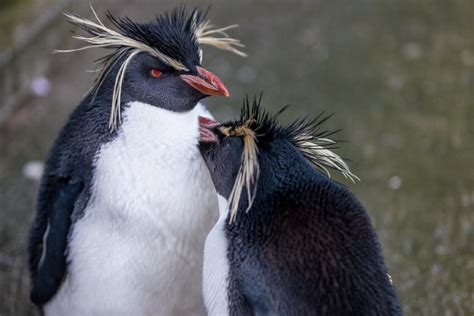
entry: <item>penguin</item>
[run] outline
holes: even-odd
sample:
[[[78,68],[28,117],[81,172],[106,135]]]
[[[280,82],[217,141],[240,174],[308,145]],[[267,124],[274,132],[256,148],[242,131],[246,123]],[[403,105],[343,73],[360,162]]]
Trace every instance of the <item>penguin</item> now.
[[[287,126],[278,125],[276,116],[269,115],[260,105],[260,100],[256,98],[251,102],[245,100],[240,119],[222,124],[202,124],[207,131],[201,133],[200,148],[218,194],[220,217],[206,238],[204,254],[203,289],[204,300],[209,315],[402,315],[401,307],[386,267],[378,238],[364,207],[346,187],[330,179],[324,171],[335,169],[353,181],[358,179],[350,170],[345,161],[331,150],[336,143],[328,137],[333,133],[323,131],[321,125],[328,117],[319,116],[313,120],[299,120]]]
[[[229,96],[228,89],[217,76],[202,66],[202,43],[243,55],[239,41],[225,36],[224,29],[213,28],[202,11],[182,7],[161,15],[148,23],[140,23],[106,13],[112,28],[105,26],[91,6],[95,21],[66,13],[69,21],[83,30],[84,34],[74,37],[88,44],[82,48],[59,52],[68,52],[97,47],[110,49],[111,53],[99,60],[98,75],[92,88],[70,116],[51,149],[40,186],[36,212],[29,235],[29,268],[31,275],[31,300],[46,315],[199,315],[204,313],[201,286],[202,260],[205,237],[212,226],[217,205],[215,191],[210,176],[199,151],[199,116],[211,116],[200,100],[208,96]]]

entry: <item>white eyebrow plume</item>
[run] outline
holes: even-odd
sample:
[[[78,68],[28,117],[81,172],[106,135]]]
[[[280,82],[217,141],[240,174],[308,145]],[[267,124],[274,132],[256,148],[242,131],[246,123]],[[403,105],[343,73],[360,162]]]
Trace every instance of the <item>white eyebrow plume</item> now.
[[[111,113],[109,123],[109,127],[113,132],[117,127],[120,120],[120,108],[123,82],[127,68],[133,58],[139,53],[147,53],[159,59],[166,64],[179,71],[190,71],[182,62],[167,55],[155,47],[151,47],[145,43],[105,26],[98,16],[91,4],[90,7],[95,21],[80,17],[72,14],[64,13],[70,23],[79,27],[88,34],[84,35],[75,35],[72,37],[86,43],[87,45],[74,49],[64,50],[55,50],[56,53],[66,53],[80,51],[93,48],[97,48],[114,49],[115,51],[105,56],[99,60],[100,66],[98,69],[98,75],[88,93],[92,93],[95,98],[100,87],[112,68],[120,61],[122,61],[115,79],[112,100]],[[203,21],[196,25],[197,17],[197,12],[195,12],[192,18],[195,19],[193,27],[195,41],[199,44],[211,45],[220,49],[230,51],[241,56],[247,56],[235,47],[243,47],[239,40],[230,38],[225,31],[236,26],[234,25],[222,28],[213,29],[208,21]],[[214,37],[213,34],[219,34],[223,37]]]
[[[92,21],[78,16],[67,13],[65,15],[71,23],[81,28],[90,34],[90,36],[76,35],[72,37],[90,44],[76,49],[66,50],[56,50],[56,52],[71,52],[83,50],[91,48],[109,48],[116,49],[122,47],[146,52],[158,58],[170,66],[178,70],[188,70],[182,63],[168,56],[156,49],[107,27],[103,23],[99,18],[92,5],[90,7],[97,22]]]
[[[300,150],[313,164],[325,171],[328,177],[332,177],[328,169],[329,168],[339,171],[344,177],[355,183],[356,180],[360,182],[360,178],[350,171],[348,164],[336,153],[326,147],[330,145],[336,144],[336,142],[328,138],[320,138],[309,135],[302,134],[300,135],[296,135],[294,139],[295,143],[297,143]]]
[[[234,221],[238,212],[241,195],[246,191],[248,200],[247,212],[251,209],[256,193],[256,188],[260,171],[258,159],[259,150],[257,145],[260,137],[268,134],[288,140],[295,146],[308,161],[331,177],[329,169],[335,170],[354,183],[361,180],[350,169],[346,161],[332,150],[333,146],[338,142],[329,138],[334,132],[321,131],[320,127],[330,116],[322,117],[323,112],[313,120],[301,119],[296,121],[288,126],[283,127],[278,124],[277,117],[286,107],[273,116],[260,107],[261,94],[259,100],[255,97],[251,107],[248,97],[244,101],[244,108],[242,109],[240,122],[236,125],[229,127],[219,127],[220,132],[226,137],[241,137],[244,145],[241,160],[241,164],[229,198],[230,222]]]
[[[244,48],[245,46],[238,40],[230,37],[225,31],[238,27],[238,25],[230,25],[225,27],[219,28],[213,28],[214,26],[209,21],[205,21],[199,25],[196,30],[196,35],[198,43],[213,46],[220,49],[229,51],[234,53],[242,57],[246,57],[248,55],[237,48]],[[210,36],[214,34],[220,34],[221,37]]]

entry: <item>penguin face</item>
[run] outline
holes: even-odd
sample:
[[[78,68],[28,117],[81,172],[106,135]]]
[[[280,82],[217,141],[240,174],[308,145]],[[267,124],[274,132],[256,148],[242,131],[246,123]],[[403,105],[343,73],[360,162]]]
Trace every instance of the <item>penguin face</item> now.
[[[215,187],[218,194],[229,200],[229,198],[241,165],[241,159],[244,148],[244,144],[241,137],[226,137],[215,128],[215,134],[217,138],[214,142],[200,141],[200,150],[211,175]]]
[[[191,70],[186,72],[177,70],[167,65],[157,58],[146,53],[140,53],[131,61],[126,73],[122,89],[122,95],[125,100],[130,101],[137,101],[148,104],[168,110],[178,112],[188,111],[194,108],[198,101],[210,95],[215,95],[228,96],[229,93],[227,89],[219,78],[199,65],[194,66]]]
[[[313,119],[299,119],[287,126],[278,125],[277,116],[284,108],[274,117],[260,107],[260,98],[255,97],[251,105],[248,97],[244,102],[240,119],[221,124],[201,117],[199,121],[200,125],[200,150],[208,167],[215,186],[218,193],[227,199],[230,205],[231,219],[235,218],[241,199],[246,204],[249,211],[257,192],[256,184],[260,175],[260,166],[268,171],[269,161],[280,158],[295,152],[329,176],[328,168],[341,172],[343,176],[353,181],[358,180],[357,176],[352,173],[344,160],[330,149],[337,143],[329,137],[335,132],[321,130],[321,125],[330,117],[324,117],[320,115]],[[244,200],[240,198],[242,194],[247,195]]]
[[[110,53],[98,59],[99,69],[89,94],[92,100],[100,99],[102,105],[111,101],[111,113],[109,123],[110,130],[116,130],[120,121],[120,113],[122,106],[134,102],[145,103],[175,112],[190,111],[199,100],[210,95],[229,96],[228,90],[217,76],[202,67],[202,50],[199,45],[209,45],[244,56],[246,55],[237,48],[244,46],[237,40],[229,37],[225,32],[229,27],[215,29],[206,18],[206,13],[197,9],[189,11],[181,7],[158,16],[152,21],[145,23],[135,22],[127,17],[116,18],[109,11],[106,16],[115,29],[106,27],[91,6],[95,21],[70,14],[65,14],[71,23],[81,28],[85,34],[73,37],[85,42],[86,46],[70,50],[61,50],[57,52],[72,52],[97,47],[111,49]]]

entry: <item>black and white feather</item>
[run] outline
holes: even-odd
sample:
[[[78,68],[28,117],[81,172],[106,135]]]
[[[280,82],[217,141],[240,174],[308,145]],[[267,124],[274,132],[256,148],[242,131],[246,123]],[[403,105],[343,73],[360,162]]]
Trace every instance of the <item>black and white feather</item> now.
[[[230,209],[230,221],[234,221],[239,205],[239,201],[244,188],[247,192],[248,202],[247,212],[251,207],[256,191],[256,185],[259,173],[258,154],[258,146],[269,142],[274,139],[279,138],[287,139],[303,154],[305,158],[331,178],[330,169],[338,171],[346,178],[354,182],[359,179],[350,169],[346,161],[333,151],[337,142],[329,137],[337,132],[322,130],[322,124],[330,118],[322,113],[312,120],[300,119],[287,126],[280,125],[277,118],[286,108],[281,109],[276,115],[271,115],[261,107],[261,97],[255,97],[251,103],[248,97],[244,100],[244,105],[239,119],[233,122],[224,124],[218,129],[226,136],[235,136],[243,138],[244,148],[241,160],[241,165],[229,199]]]
[[[87,34],[83,35],[77,34],[72,37],[88,44],[88,45],[75,49],[55,51],[63,53],[79,51],[92,48],[100,48],[113,49],[114,51],[98,60],[98,74],[91,89],[91,93],[97,93],[102,83],[113,66],[120,62],[120,67],[115,79],[112,101],[112,105],[109,126],[112,130],[116,129],[120,117],[121,91],[127,67],[134,56],[142,52],[147,53],[158,58],[167,65],[178,71],[187,72],[194,65],[200,65],[202,58],[202,51],[199,45],[209,45],[220,49],[229,51],[241,56],[247,56],[240,49],[244,47],[239,40],[229,37],[226,31],[238,25],[232,25],[221,28],[214,27],[206,17],[207,13],[196,9],[189,11],[183,6],[170,12],[156,17],[156,19],[148,23],[137,23],[126,17],[122,18],[115,18],[110,12],[106,13],[108,20],[116,29],[108,28],[100,19],[91,5],[91,9],[96,21],[89,20],[72,14],[65,14],[70,23],[81,28]]]

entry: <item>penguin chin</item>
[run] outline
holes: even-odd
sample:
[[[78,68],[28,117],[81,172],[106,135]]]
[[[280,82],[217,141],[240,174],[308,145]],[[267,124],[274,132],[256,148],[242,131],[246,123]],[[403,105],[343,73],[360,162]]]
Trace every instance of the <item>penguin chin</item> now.
[[[217,143],[213,142],[206,142],[200,141],[199,144],[199,149],[205,163],[208,169],[212,179],[213,183],[217,190],[219,186],[219,182],[216,178],[215,180],[216,174],[215,170],[217,168],[215,159],[213,159],[217,146]]]

